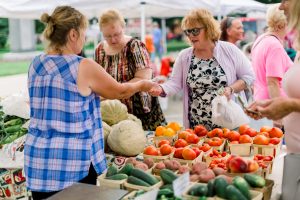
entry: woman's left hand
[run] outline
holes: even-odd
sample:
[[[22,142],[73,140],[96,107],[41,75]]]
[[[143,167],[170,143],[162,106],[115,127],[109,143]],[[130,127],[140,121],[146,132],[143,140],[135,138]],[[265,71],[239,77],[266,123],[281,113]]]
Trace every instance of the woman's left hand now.
[[[224,94],[227,98],[229,101],[231,99],[232,91],[233,90],[229,87],[225,87],[224,90],[223,96]]]

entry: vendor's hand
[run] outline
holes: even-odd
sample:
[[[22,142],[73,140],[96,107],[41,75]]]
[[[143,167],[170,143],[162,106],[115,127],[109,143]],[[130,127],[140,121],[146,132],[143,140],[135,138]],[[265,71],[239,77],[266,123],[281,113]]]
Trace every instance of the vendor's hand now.
[[[258,112],[257,107],[259,103],[259,102],[256,101],[249,105],[250,106],[245,109],[244,110],[245,113],[250,117],[256,120],[258,120],[262,118],[263,118],[263,117],[259,111]]]
[[[150,89],[152,90],[148,91],[149,94],[153,96],[160,96],[163,91],[162,87],[157,83],[154,83],[154,86]]]
[[[279,97],[271,99],[268,100],[260,101],[257,106],[257,110],[262,114],[262,116],[266,117],[269,119],[273,120],[277,120],[281,119],[293,111],[290,107],[290,103],[288,99],[283,97]]]

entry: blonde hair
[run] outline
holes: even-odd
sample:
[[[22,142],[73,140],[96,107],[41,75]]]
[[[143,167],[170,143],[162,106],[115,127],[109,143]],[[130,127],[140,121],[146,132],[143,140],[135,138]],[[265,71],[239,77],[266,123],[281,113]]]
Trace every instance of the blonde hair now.
[[[291,3],[290,7],[289,24],[290,28],[295,29],[297,36],[295,39],[294,43],[294,47],[298,50],[300,50],[300,4],[299,0],[292,0]]]
[[[268,30],[271,31],[277,31],[278,26],[283,26],[287,24],[287,17],[285,15],[283,10],[279,10],[280,3],[272,5],[268,8],[266,16],[268,26]]]
[[[200,24],[205,28],[205,31],[207,39],[209,39],[213,41],[215,41],[219,40],[221,32],[219,23],[215,20],[213,16],[208,10],[202,9],[195,9],[191,11],[183,18],[181,25],[182,29],[193,28],[197,25]]]
[[[46,24],[46,27],[43,33],[45,39],[49,41],[48,50],[52,49],[60,53],[62,53],[61,47],[63,47],[67,42],[68,34],[71,29],[75,29],[78,33],[79,34],[80,33],[80,29],[85,29],[87,26],[87,21],[85,16],[77,10],[69,6],[57,6],[50,17],[47,13],[44,13],[41,17],[41,21]]]
[[[110,9],[106,11],[100,15],[99,20],[99,25],[100,29],[105,25],[114,23],[115,22],[120,22],[121,26],[124,28],[125,26],[125,22],[124,18],[120,13],[118,10],[112,9]]]

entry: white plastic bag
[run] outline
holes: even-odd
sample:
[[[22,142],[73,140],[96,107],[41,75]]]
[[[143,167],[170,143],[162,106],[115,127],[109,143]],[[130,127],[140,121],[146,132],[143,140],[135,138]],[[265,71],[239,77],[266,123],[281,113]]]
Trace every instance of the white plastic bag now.
[[[231,129],[233,129],[239,127],[240,125],[249,123],[250,121],[249,119],[242,109],[237,103],[232,100],[227,100],[226,96],[219,96],[219,95],[213,99],[212,104],[212,123],[213,123],[219,126],[224,127]]]
[[[24,93],[17,93],[19,94],[14,94],[5,98],[1,101],[1,105],[3,106],[3,112],[8,115],[14,115],[25,119],[29,119],[30,117],[30,112],[29,99],[28,94]]]

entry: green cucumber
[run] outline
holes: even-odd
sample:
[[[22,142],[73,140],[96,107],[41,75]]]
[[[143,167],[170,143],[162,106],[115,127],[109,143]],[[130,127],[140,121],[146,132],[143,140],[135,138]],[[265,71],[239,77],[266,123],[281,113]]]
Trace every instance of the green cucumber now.
[[[117,174],[118,172],[117,168],[113,165],[111,166],[107,169],[106,177],[109,177]]]
[[[250,188],[249,185],[245,179],[239,176],[238,176],[234,177],[234,178],[232,182],[235,187],[249,200],[251,199],[250,190],[249,192]]]
[[[174,180],[178,178],[176,174],[172,171],[168,169],[164,169],[160,170],[160,176],[162,179],[165,185],[166,184],[172,184]]]
[[[214,179],[212,179],[208,182],[207,186],[208,190],[207,195],[207,197],[213,197],[215,195],[214,184]]]
[[[265,179],[258,175],[254,174],[245,174],[244,177],[244,179],[248,182],[250,186],[254,187],[258,187],[260,188],[264,187],[266,183]]]
[[[158,183],[159,182],[157,178],[150,174],[140,169],[135,168],[131,170],[131,176],[137,177],[138,178],[142,180],[151,185],[154,185]]]
[[[226,196],[227,198],[225,199],[236,200],[247,200],[247,199],[236,187],[232,185],[228,185],[226,188]]]
[[[129,176],[127,180],[127,182],[131,184],[136,185],[147,187],[148,187],[152,186],[143,180],[134,176]]]
[[[123,174],[117,173],[119,174],[116,174],[112,176],[106,177],[106,179],[113,180],[123,180],[128,178],[127,174]]]
[[[123,174],[127,174],[128,176],[132,174],[131,173],[132,169],[134,169],[134,167],[132,163],[128,163],[123,167],[122,167],[120,171],[117,173]]]

